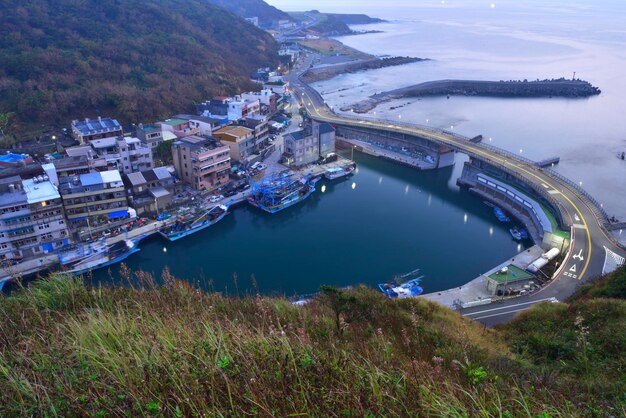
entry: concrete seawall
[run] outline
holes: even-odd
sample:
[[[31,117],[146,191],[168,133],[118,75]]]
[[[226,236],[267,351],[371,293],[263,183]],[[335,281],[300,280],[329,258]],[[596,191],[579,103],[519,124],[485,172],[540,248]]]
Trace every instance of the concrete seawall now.
[[[303,80],[309,83],[330,79],[344,73],[350,73],[401,65],[428,60],[428,59],[409,57],[391,57],[382,59],[376,58],[351,62],[335,65],[313,68],[306,71],[303,75]]]

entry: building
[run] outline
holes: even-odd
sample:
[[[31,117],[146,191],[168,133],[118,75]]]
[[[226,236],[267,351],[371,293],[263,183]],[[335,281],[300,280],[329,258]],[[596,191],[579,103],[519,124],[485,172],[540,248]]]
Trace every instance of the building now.
[[[164,141],[163,132],[162,127],[158,125],[149,125],[139,124],[136,130],[136,134],[137,138],[139,138],[141,142],[145,144],[154,151],[159,144]]]
[[[327,158],[331,154],[335,153],[336,149],[335,128],[331,125],[327,123],[321,123],[313,122],[312,128],[314,137],[319,139],[319,156],[322,158]]]
[[[230,151],[230,157],[234,160],[244,163],[249,161],[252,157],[256,149],[254,134],[253,130],[240,126],[230,125],[219,129],[214,132],[214,136],[227,145]]]
[[[206,116],[220,120],[224,124],[228,121],[237,121],[243,118],[261,113],[261,103],[258,97],[246,99],[241,96],[227,97],[219,96],[207,102],[204,102],[196,106],[199,112]]]
[[[174,118],[186,120],[190,122],[190,127],[199,129],[199,136],[211,136],[213,131],[219,128],[227,123],[226,119],[206,116],[202,116],[183,114],[174,116]]]
[[[284,157],[287,164],[295,166],[302,166],[319,160],[319,140],[304,130],[292,132],[284,136]]]
[[[61,197],[56,187],[47,176],[39,176],[32,179],[22,180],[17,176],[0,180],[0,259],[10,259],[17,260],[45,254],[53,251],[69,243],[69,235],[63,212]]]
[[[158,122],[157,125],[161,127],[164,135],[168,132],[172,133],[178,138],[194,135],[198,135],[200,132],[199,128],[191,125],[189,120],[175,118],[171,119],[168,119],[162,122]]]
[[[147,144],[141,142],[139,138],[129,137],[108,138],[98,139],[90,141],[90,145],[98,156],[106,160],[109,167],[120,171],[120,173],[128,173],[141,171],[149,169],[153,167],[152,150]]]
[[[74,120],[71,124],[72,136],[82,144],[95,139],[123,136],[123,131],[122,127],[116,119],[98,117],[97,119]]]
[[[175,182],[173,177],[165,167],[161,167],[136,173],[130,173],[124,176],[123,180],[126,187],[131,207],[136,210],[139,215],[146,213],[156,213],[168,209],[172,203],[172,197],[175,192]]]
[[[101,172],[92,172],[75,176],[59,177],[59,189],[70,229],[78,239],[84,240],[98,236],[105,230],[118,227],[135,218],[137,213],[129,209],[124,185],[119,170]]]
[[[25,166],[34,163],[34,161],[30,155],[24,154],[15,154],[8,152],[6,153],[8,154],[0,155],[0,168],[7,168]]]
[[[190,136],[175,141],[172,146],[172,152],[173,160],[176,172],[179,178],[185,182],[193,186],[196,190],[205,191],[211,191],[226,184],[228,182],[231,163],[231,157],[229,155],[229,148],[214,138],[207,138],[195,136]]]
[[[275,112],[277,105],[277,95],[270,89],[264,89],[259,92],[250,92],[241,94],[241,99],[250,103],[258,100],[263,108],[263,105],[267,110],[266,114]]]
[[[246,21],[257,27],[259,27],[259,18],[257,17],[248,17],[250,18],[245,18]]]
[[[257,150],[264,147],[266,145],[269,138],[269,126],[266,117],[261,116],[257,115],[258,116],[250,117],[240,120],[238,124],[252,130],[254,140],[255,144]]]

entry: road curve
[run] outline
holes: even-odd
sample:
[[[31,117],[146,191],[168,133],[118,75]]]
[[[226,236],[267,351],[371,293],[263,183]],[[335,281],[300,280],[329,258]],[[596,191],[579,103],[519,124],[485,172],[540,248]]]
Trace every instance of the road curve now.
[[[517,157],[503,150],[471,142],[468,138],[446,131],[416,125],[400,124],[391,121],[363,120],[337,115],[328,108],[320,94],[301,79],[302,72],[296,71],[287,76],[292,91],[299,99],[312,119],[323,122],[365,129],[369,128],[407,134],[422,137],[484,161],[515,176],[543,193],[556,203],[565,227],[571,228],[572,238],[570,249],[556,277],[546,286],[528,295],[493,304],[460,310],[463,315],[492,326],[510,320],[519,312],[530,308],[533,304],[556,299],[562,301],[572,295],[581,282],[602,274],[608,250],[622,257],[626,257],[626,251],[616,244],[605,227],[606,219],[602,211],[587,194],[567,180],[553,172],[538,167],[531,161]],[[301,67],[306,69],[312,61],[310,57]]]

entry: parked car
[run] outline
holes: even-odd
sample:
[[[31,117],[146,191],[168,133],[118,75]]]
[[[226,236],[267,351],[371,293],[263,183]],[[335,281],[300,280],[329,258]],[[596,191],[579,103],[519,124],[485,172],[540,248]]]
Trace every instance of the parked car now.
[[[212,203],[215,203],[223,199],[225,197],[222,195],[212,195],[209,200],[211,204]]]

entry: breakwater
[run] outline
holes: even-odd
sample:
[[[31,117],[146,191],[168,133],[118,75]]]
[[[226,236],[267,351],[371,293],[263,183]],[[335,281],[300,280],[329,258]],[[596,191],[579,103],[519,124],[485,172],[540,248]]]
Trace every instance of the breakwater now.
[[[550,97],[583,98],[601,94],[600,89],[583,80],[570,80],[563,78],[559,79],[528,81],[489,81],[467,80],[441,80],[426,82],[415,85],[380,93],[371,96],[367,99],[353,105],[354,112],[363,113],[370,111],[380,104],[395,99],[410,97],[461,96],[476,96],[513,98]]]
[[[387,57],[385,58],[375,58],[344,63],[336,65],[322,67],[312,68],[306,71],[302,77],[305,82],[310,83],[330,79],[344,73],[351,73],[382,68],[407,64],[417,62],[426,61],[429,59],[410,57]]]

